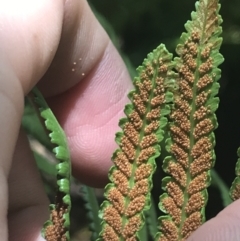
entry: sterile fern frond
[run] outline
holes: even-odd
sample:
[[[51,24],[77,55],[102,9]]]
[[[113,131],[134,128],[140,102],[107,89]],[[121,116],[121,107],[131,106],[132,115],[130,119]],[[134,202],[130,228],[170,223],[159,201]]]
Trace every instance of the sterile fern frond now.
[[[46,131],[48,132],[51,143],[54,147],[52,151],[59,162],[56,166],[57,172],[57,191],[56,195],[55,204],[51,204],[50,207],[51,212],[49,221],[45,222],[44,227],[42,231],[43,237],[48,241],[56,241],[54,240],[69,241],[70,239],[69,235],[70,221],[70,211],[71,207],[70,190],[71,165],[70,160],[70,155],[68,147],[67,140],[65,134],[51,110],[45,100],[40,91],[35,87],[29,96],[30,101],[39,109],[39,112],[45,126]]]
[[[101,226],[99,216],[98,218],[99,207],[94,189],[88,186],[84,185],[83,184],[81,190],[83,197],[83,199],[85,203],[84,205],[87,212],[87,216],[89,223],[89,228],[92,233],[91,237],[91,241],[95,241],[98,237],[99,234],[101,230]]]

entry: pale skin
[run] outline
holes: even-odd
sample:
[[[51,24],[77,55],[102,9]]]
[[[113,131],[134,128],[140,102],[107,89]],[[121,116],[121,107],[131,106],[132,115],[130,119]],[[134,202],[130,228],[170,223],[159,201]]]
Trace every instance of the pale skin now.
[[[93,186],[102,187],[106,184],[108,168],[111,164],[110,156],[116,147],[114,140],[115,131],[119,130],[118,121],[123,115],[123,107],[128,102],[127,94],[132,87],[131,81],[123,62],[104,31],[94,16],[85,0],[21,0],[0,0],[0,154],[0,233],[1,241],[30,241],[43,240],[40,235],[40,231],[43,224],[48,218],[48,202],[24,132],[19,129],[24,106],[24,98],[37,83],[64,129],[68,138],[71,153],[73,168],[73,174],[80,180]],[[189,241],[235,241],[240,240],[240,216],[239,212],[240,202],[236,201],[215,218],[209,221],[193,234]]]

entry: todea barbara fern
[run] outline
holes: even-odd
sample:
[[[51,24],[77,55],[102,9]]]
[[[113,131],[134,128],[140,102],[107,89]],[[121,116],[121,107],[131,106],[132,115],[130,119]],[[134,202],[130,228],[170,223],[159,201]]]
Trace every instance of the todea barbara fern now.
[[[159,217],[159,231],[155,236],[155,241],[184,241],[205,221],[205,208],[208,196],[206,189],[210,184],[210,170],[213,166],[215,161],[214,147],[215,141],[213,132],[217,125],[215,113],[219,100],[215,97],[219,88],[218,80],[221,72],[217,66],[223,62],[223,57],[218,53],[222,40],[219,36],[222,32],[220,25],[222,20],[218,13],[220,8],[218,0],[199,0],[196,4],[196,12],[191,13],[192,20],[185,25],[186,33],[182,34],[176,50],[178,57],[173,60],[172,56],[162,44],[146,57],[142,65],[137,70],[139,75],[134,80],[135,90],[129,93],[130,104],[125,107],[126,118],[120,120],[121,133],[117,133],[116,138],[119,148],[114,153],[112,159],[114,164],[109,173],[110,182],[105,189],[106,200],[102,203],[99,216],[102,220],[98,241],[126,241],[143,240],[141,234],[145,232],[143,228],[146,211],[150,208],[151,202],[152,176],[156,168],[155,159],[161,155],[160,143],[167,135],[166,148],[168,153],[163,162],[163,169],[167,175],[162,181],[162,187],[165,193],[160,196],[159,209],[167,215]],[[57,166],[58,187],[55,204],[50,206],[51,210],[50,220],[45,223],[42,236],[48,241],[69,241],[69,212],[71,207],[69,192],[70,173],[69,154],[64,133],[38,90],[34,89],[32,93],[35,103],[40,109],[40,115],[45,121],[46,129],[50,132],[51,142],[55,146],[53,150],[60,163]],[[238,161],[236,169],[237,176],[231,189],[231,195],[233,199],[239,198],[240,194],[240,161]],[[96,234],[100,228],[98,217],[91,227],[96,239]],[[96,217],[96,207],[91,208],[92,201],[88,199],[88,211],[95,210],[91,217]],[[151,236],[153,236],[154,227],[151,231]],[[152,222],[148,220],[148,225]]]

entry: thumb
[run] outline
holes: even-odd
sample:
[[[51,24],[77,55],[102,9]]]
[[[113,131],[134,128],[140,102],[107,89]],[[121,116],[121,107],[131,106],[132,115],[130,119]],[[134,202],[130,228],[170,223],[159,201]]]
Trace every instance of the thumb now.
[[[187,240],[188,241],[240,241],[240,211],[239,213],[240,205],[240,200],[237,200],[227,207],[222,211],[214,218],[208,221],[195,231]]]

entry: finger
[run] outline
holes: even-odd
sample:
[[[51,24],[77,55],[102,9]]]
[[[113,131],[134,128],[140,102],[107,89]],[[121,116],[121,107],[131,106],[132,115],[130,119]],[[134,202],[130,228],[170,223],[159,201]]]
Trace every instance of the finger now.
[[[227,207],[222,211],[214,218],[208,221],[195,231],[190,237],[187,241],[227,241],[239,241],[240,239],[240,214],[238,210],[240,209],[240,200],[237,200]]]
[[[1,125],[0,132],[0,201],[0,236],[3,241],[8,240],[7,221],[7,214],[8,206],[7,199],[8,195],[7,180],[12,161],[12,157],[17,138],[23,110],[24,96],[29,90],[45,72],[53,57],[58,45],[60,39],[63,13],[63,1],[36,0],[36,1],[25,0],[19,1],[17,0],[1,1],[0,2],[0,94],[0,121]]]
[[[118,55],[111,44],[107,48],[100,62],[90,74],[79,84],[65,93],[50,99],[49,102],[62,126],[63,126],[67,136],[71,152],[71,156],[73,165],[73,173],[79,179],[87,184],[102,187],[107,182],[107,173],[111,164],[111,155],[117,146],[114,140],[115,136],[115,132],[119,129],[118,124],[119,118],[123,116],[123,108],[127,101],[127,93],[131,84],[129,77]]]
[[[9,85],[21,88],[14,92],[19,96],[23,92],[26,94],[44,74],[49,66],[56,52],[61,35],[62,26],[64,11],[64,1],[56,1],[38,0],[34,1],[26,0],[21,1],[13,0],[6,1],[0,0],[0,17],[1,27],[0,36],[1,70],[7,73],[14,73],[15,78],[8,79]],[[6,72],[3,70],[7,68]],[[6,86],[6,82],[1,82],[4,83]]]
[[[41,90],[47,95],[58,95],[47,99],[49,103],[65,131],[68,138],[71,154],[73,166],[73,174],[82,181],[90,185],[101,187],[107,183],[107,173],[111,164],[111,155],[117,146],[114,140],[116,131],[119,130],[118,123],[119,119],[124,116],[123,110],[125,105],[128,101],[127,94],[132,87],[131,81],[125,66],[122,60],[103,29],[94,16],[86,1],[73,0],[67,2],[66,6],[62,38],[55,58],[50,68],[40,83]]]
[[[9,204],[8,213],[9,235],[9,240],[14,241],[34,241],[38,240],[40,236],[40,232],[44,222],[47,220],[49,215],[48,210],[48,200],[44,191],[42,182],[31,151],[30,150],[28,141],[23,132],[20,132],[13,157],[13,162],[9,177]]]
[[[110,40],[103,28],[102,28],[90,9],[86,0],[68,0],[65,4],[61,39],[56,54],[50,67],[44,77],[38,85],[41,89],[45,96],[52,96],[64,92],[80,82],[89,74],[100,61]]]

